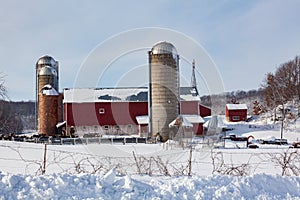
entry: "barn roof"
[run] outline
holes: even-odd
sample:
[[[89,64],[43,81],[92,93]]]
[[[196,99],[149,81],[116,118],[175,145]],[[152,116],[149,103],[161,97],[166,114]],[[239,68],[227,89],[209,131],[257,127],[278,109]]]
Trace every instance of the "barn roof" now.
[[[185,125],[194,124],[204,123],[205,122],[203,118],[199,115],[187,115],[183,114],[183,115],[178,116],[182,118],[182,119],[185,124]],[[136,116],[136,121],[137,119],[138,124],[143,125],[148,124],[149,122],[149,117],[148,115],[145,115],[141,116]],[[173,121],[168,125],[174,126],[175,121],[179,118],[175,118],[177,119],[173,119],[175,120]]]
[[[99,102],[110,102],[114,101],[125,102],[144,102],[148,101],[148,87],[121,87],[117,88],[73,88],[69,89],[69,88],[64,89],[64,103],[78,103]],[[200,98],[193,87],[180,87],[180,99],[187,101],[200,101]]]
[[[226,104],[227,109],[230,110],[247,110],[248,109],[246,104]]]

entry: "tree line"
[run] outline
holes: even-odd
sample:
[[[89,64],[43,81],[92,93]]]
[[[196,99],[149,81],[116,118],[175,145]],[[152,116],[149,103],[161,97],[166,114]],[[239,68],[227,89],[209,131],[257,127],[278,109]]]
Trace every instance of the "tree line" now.
[[[16,133],[20,133],[23,130],[24,126],[23,120],[22,116],[24,116],[24,113],[20,113],[16,106],[11,102],[10,102],[7,94],[7,90],[5,86],[4,76],[1,73],[0,78],[0,135],[11,135]]]

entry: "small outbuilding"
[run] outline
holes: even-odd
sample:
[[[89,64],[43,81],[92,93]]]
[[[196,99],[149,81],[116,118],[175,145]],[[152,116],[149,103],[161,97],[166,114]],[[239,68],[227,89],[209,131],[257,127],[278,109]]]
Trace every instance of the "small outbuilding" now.
[[[233,122],[246,121],[247,117],[247,105],[245,104],[226,104],[226,120],[230,122]]]

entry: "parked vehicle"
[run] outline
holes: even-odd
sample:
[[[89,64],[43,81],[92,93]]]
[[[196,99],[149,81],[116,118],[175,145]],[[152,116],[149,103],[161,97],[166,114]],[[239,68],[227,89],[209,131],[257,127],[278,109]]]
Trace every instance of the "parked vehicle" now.
[[[234,141],[247,141],[248,139],[248,137],[244,137],[233,135],[235,134],[230,134],[229,136],[225,137],[224,138],[224,139],[228,139]]]
[[[287,139],[281,139],[271,138],[273,139],[263,140],[264,139],[259,140],[259,143],[262,144],[270,144],[279,145],[283,145],[288,144]]]
[[[300,148],[300,142],[293,142],[291,146],[288,148]]]

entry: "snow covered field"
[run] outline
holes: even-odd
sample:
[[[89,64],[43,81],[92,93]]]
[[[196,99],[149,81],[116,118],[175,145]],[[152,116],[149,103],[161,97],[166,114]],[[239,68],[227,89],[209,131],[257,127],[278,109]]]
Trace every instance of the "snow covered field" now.
[[[0,141],[0,199],[300,199],[300,184],[299,169],[299,154],[297,149],[290,149],[288,145],[259,145],[258,149],[246,149],[244,142],[226,142],[225,148],[216,149],[204,144],[198,144],[191,149],[168,144],[113,144],[63,145],[47,145],[46,154],[44,145],[40,144],[4,141]],[[280,130],[278,126],[255,122],[249,123],[226,124],[235,128],[226,134],[235,134],[239,136],[253,136],[257,139],[266,139],[272,137],[280,138]],[[290,142],[298,141],[300,137],[298,122],[286,129],[283,136]],[[281,161],[289,157],[294,165],[284,167]],[[189,161],[191,161],[190,170],[191,176],[187,176],[189,169]],[[290,176],[280,176],[284,173]],[[46,161],[44,166],[44,156]]]

